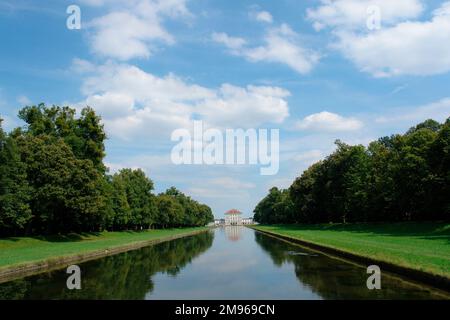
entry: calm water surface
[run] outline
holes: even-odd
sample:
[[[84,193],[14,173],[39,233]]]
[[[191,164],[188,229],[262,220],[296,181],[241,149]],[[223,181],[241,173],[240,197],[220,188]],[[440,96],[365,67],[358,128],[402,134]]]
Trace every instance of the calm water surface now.
[[[82,290],[66,290],[67,275],[63,269],[0,284],[0,299],[435,299],[450,298],[439,291],[416,285],[404,279],[382,274],[382,290],[368,290],[366,286],[367,275],[365,268],[272,238],[244,227],[225,227],[200,234],[80,264],[82,275]]]

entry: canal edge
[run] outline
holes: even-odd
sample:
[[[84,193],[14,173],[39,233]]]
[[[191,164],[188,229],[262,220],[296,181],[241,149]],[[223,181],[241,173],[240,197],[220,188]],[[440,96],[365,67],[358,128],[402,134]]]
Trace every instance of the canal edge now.
[[[272,237],[281,239],[282,240],[316,250],[320,252],[341,258],[348,259],[349,261],[364,265],[371,264],[376,264],[383,270],[402,276],[404,276],[412,280],[444,291],[448,294],[450,293],[450,278],[445,277],[418,270],[371,258],[352,253],[338,249],[318,244],[292,237],[256,228],[251,226],[246,226],[249,228]]]
[[[130,244],[116,246],[80,254],[75,254],[58,258],[54,258],[16,265],[0,269],[0,284],[3,283],[38,274],[49,272],[63,268],[68,265],[82,263],[126,252],[169,241],[210,231],[212,228],[208,228],[201,230],[196,230],[158,239],[147,240],[129,243]]]

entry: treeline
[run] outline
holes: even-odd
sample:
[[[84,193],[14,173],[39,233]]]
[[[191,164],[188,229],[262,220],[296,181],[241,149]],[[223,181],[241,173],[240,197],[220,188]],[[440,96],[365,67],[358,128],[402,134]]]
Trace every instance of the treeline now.
[[[428,120],[412,128],[404,134],[381,138],[371,143],[367,148],[361,145],[351,146],[336,140],[337,150],[323,160],[313,165],[294,181],[290,188],[283,190],[272,188],[269,193],[254,209],[254,219],[259,222],[269,224],[288,223],[339,223],[354,222],[450,220],[450,117],[443,125],[433,120]]]
[[[76,111],[68,107],[47,107],[43,104],[23,108],[18,115],[26,124],[23,128],[17,128],[6,134],[0,125],[0,236],[13,235],[32,235],[88,231],[160,228],[204,225],[213,220],[213,215],[209,207],[199,203],[172,187],[161,195],[153,195],[154,184],[141,170],[124,169],[111,176],[103,162],[105,154],[104,143],[106,136],[99,116],[89,107],[83,109],[80,116],[76,118]]]

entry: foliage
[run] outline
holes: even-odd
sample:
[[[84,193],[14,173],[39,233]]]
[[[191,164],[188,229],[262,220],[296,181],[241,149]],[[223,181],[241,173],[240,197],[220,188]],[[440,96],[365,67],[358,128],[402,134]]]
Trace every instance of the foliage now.
[[[20,161],[20,157],[15,140],[7,136],[2,129],[0,120],[0,233],[14,233],[15,230],[23,228],[28,224],[31,218],[31,211],[29,203],[30,199],[30,189],[26,178],[25,165]]]
[[[106,135],[100,118],[92,108],[87,107],[82,110],[80,116],[76,117],[76,110],[69,107],[49,106],[41,104],[37,106],[28,106],[19,111],[19,117],[27,124],[22,128],[17,128],[7,134],[2,130],[0,121],[0,236],[11,235],[30,235],[109,230],[136,230],[149,229],[154,227],[167,228],[175,226],[203,226],[214,219],[210,208],[195,201],[173,188],[163,196],[153,195],[154,184],[142,170],[123,169],[112,175],[108,175],[104,163]]]
[[[271,189],[268,194],[256,207],[254,211],[256,221],[269,224],[286,223],[308,223],[394,221],[413,221],[450,220],[450,143],[450,117],[443,125],[433,120],[428,120],[408,130],[406,134],[382,138],[369,144],[367,148],[361,145],[351,146],[336,140],[337,149],[324,160],[313,165],[294,181],[288,190]],[[283,198],[282,194],[287,194],[289,199]]]

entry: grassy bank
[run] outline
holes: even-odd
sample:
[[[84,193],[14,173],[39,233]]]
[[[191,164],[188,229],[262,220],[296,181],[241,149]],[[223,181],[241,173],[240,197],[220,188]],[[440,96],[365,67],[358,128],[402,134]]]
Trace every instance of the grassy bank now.
[[[257,226],[253,228],[273,233],[321,246],[345,252],[362,257],[440,276],[450,279],[450,224],[446,223],[393,223],[389,224],[353,224],[313,225],[293,225]]]
[[[192,228],[157,230],[151,230],[139,232],[128,231],[75,234],[63,236],[21,237],[15,237],[0,239],[0,274],[26,266],[39,265],[43,267],[46,265],[56,264],[60,261],[74,261],[78,258],[81,260],[91,254],[101,255],[101,251],[121,251],[118,249],[122,249],[137,247],[144,244],[155,242],[203,231],[207,229],[205,226],[200,228]]]

